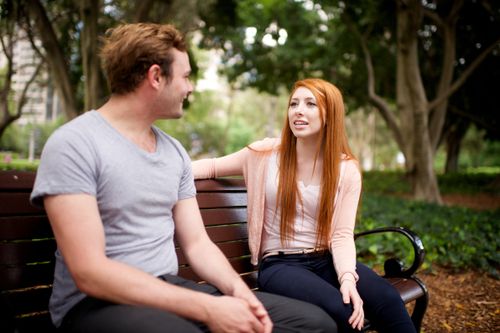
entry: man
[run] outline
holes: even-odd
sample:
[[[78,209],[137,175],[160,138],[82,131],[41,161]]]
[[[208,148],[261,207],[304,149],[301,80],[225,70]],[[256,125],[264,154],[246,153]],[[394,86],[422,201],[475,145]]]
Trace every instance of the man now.
[[[84,332],[197,332],[333,332],[336,324],[321,310],[309,304],[265,293],[253,293],[233,269],[218,248],[207,236],[195,198],[196,193],[188,155],[177,141],[153,126],[156,119],[173,119],[181,117],[183,102],[194,89],[189,79],[191,69],[183,37],[172,25],[128,24],[111,29],[105,36],[101,57],[112,95],[101,108],[87,112],[57,130],[45,145],[31,198],[34,204],[44,204],[58,245],[54,283],[49,307],[54,324],[63,331]],[[176,276],[178,265],[173,242],[174,231],[183,251],[196,273],[210,284],[200,285]]]

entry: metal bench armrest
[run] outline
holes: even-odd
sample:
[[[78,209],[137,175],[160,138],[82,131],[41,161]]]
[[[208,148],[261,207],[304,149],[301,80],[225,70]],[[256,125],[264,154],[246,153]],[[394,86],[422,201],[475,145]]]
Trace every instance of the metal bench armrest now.
[[[411,266],[407,269],[403,269],[402,263],[396,258],[391,258],[385,261],[384,266],[385,277],[402,277],[407,278],[412,277],[421,265],[423,264],[425,256],[425,250],[422,241],[418,235],[409,229],[402,227],[383,227],[361,232],[355,234],[355,239],[369,235],[381,233],[392,232],[403,234],[411,243],[414,251],[414,259]]]

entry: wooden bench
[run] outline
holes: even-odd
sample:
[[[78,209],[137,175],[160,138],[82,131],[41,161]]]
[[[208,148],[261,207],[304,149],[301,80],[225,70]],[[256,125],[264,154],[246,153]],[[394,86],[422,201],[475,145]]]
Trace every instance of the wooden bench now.
[[[45,211],[32,206],[28,201],[35,177],[34,172],[0,171],[0,332],[54,332],[48,311],[48,300],[51,292],[56,244]],[[246,189],[243,181],[238,179],[197,180],[197,198],[208,234],[218,245],[251,288],[256,288],[256,269],[251,265],[247,241],[246,212]],[[391,231],[404,234],[412,243],[415,254],[415,260],[409,269],[403,270],[396,259],[385,261],[385,277],[398,289],[405,303],[413,302],[412,319],[419,330],[428,302],[428,294],[425,286],[414,274],[423,262],[424,250],[420,239],[410,231],[402,228],[386,228],[358,234],[359,237],[374,233]],[[179,275],[199,281],[195,274],[188,266],[182,253],[178,250],[179,262]],[[365,329],[371,329],[368,322]]]

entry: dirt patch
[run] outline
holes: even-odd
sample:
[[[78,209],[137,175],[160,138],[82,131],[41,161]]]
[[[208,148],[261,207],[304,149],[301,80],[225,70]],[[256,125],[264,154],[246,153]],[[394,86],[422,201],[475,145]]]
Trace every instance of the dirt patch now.
[[[479,210],[489,210],[500,209],[500,196],[478,193],[473,195],[455,194],[446,194],[441,196],[445,205],[452,206],[457,206],[466,207]]]
[[[422,327],[422,333],[441,333],[445,332],[461,333],[472,332],[477,333],[500,332],[500,281],[483,273],[471,271],[455,273],[443,268],[438,268],[432,273],[419,273],[418,275],[428,287],[430,298],[429,304]]]

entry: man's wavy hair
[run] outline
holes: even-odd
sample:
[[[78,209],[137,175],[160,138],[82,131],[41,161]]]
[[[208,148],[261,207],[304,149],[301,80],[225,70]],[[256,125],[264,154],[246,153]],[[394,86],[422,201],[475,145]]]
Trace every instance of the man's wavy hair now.
[[[320,131],[320,139],[317,144],[315,165],[321,150],[323,151],[323,165],[320,192],[320,199],[318,208],[316,246],[323,248],[328,247],[330,234],[333,229],[332,223],[334,211],[334,202],[339,181],[341,159],[355,159],[348,144],[344,121],[345,110],[342,95],[338,88],[332,84],[321,79],[311,78],[296,82],[290,94],[289,101],[289,107],[294,92],[301,87],[309,89],[314,96],[320,112],[322,127]],[[279,153],[280,170],[277,201],[279,205],[281,214],[280,227],[281,240],[282,244],[293,237],[293,225],[296,212],[297,200],[303,204],[297,186],[296,172],[297,168],[296,138],[290,128],[288,111],[282,131]]]
[[[162,70],[162,74],[169,80],[171,75],[171,65],[173,61],[173,56],[171,50],[174,48],[183,52],[187,51],[187,46],[183,36],[174,26],[149,23],[138,23],[134,24],[123,24],[107,30],[103,38],[101,38],[102,46],[100,53],[103,70],[106,76],[111,93],[121,95],[134,91],[144,78],[151,65],[156,64],[160,66]]]

